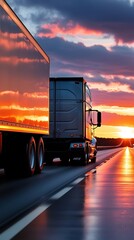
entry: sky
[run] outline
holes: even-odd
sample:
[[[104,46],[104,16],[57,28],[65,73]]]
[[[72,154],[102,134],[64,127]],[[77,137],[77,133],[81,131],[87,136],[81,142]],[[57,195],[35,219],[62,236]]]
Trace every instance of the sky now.
[[[50,76],[53,77],[78,77],[82,77],[87,81],[92,93],[92,99],[93,109],[97,109],[102,112],[102,127],[95,129],[95,135],[99,137],[107,137],[111,138],[126,137],[134,138],[134,56],[134,0],[85,0],[81,1],[75,0],[37,0],[7,0],[7,1],[28,29],[46,52],[50,58]]]

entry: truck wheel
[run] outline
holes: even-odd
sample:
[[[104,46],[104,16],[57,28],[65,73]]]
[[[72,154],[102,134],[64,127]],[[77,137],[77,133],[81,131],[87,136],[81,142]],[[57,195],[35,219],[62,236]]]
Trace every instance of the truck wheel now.
[[[40,138],[38,142],[37,148],[36,159],[36,170],[35,168],[36,173],[41,173],[42,170],[44,165],[44,142],[42,138]]]
[[[31,176],[33,175],[35,171],[36,161],[36,145],[35,141],[33,137],[31,137],[27,145],[26,156],[26,160],[25,158],[26,162],[25,161],[26,165],[26,176]]]
[[[81,157],[82,161],[82,165],[84,166],[88,164],[89,162],[89,148],[88,143],[86,143],[86,147],[84,151],[83,157]]]
[[[89,162],[89,157],[87,152],[85,152],[85,153],[81,155],[81,164],[82,166],[86,166]]]
[[[95,163],[96,161],[96,156],[94,156],[91,160],[92,163]]]
[[[89,156],[87,151],[85,154],[85,164],[86,166],[89,162]]]
[[[88,164],[88,153],[84,153],[86,154],[84,155],[82,161],[82,165],[85,166]]]

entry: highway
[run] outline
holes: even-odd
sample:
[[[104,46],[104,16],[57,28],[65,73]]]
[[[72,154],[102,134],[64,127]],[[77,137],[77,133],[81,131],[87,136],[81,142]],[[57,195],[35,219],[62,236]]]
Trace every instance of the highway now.
[[[118,148],[99,151],[97,155],[97,163],[86,166],[62,166],[60,162],[56,162],[51,166],[45,166],[42,174],[27,179],[7,180],[4,175],[0,176],[0,229],[0,240],[6,240],[10,239],[17,240],[29,239],[36,240],[49,240],[53,239],[58,240],[70,240],[74,239],[81,240],[101,240],[132,239],[134,234],[133,222],[134,220],[134,193],[133,189],[134,183],[134,148]]]

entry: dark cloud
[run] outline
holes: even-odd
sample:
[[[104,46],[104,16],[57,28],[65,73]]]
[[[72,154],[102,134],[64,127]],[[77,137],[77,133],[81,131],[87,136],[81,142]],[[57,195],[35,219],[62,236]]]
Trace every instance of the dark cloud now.
[[[2,33],[6,33],[8,28],[8,32],[9,34],[12,33],[18,33],[18,29],[17,25],[12,22],[11,21],[6,12],[1,8],[0,9],[0,22],[1,20],[0,25],[0,30]]]
[[[38,38],[37,39],[41,45],[49,55],[51,60],[51,75],[56,75],[58,76],[62,74],[69,75],[85,75],[85,73],[90,73],[96,76],[99,76],[98,79],[106,83],[107,79],[103,79],[98,75],[103,74],[111,74],[129,76],[134,76],[134,70],[133,66],[134,60],[134,49],[127,47],[121,47],[117,46],[112,48],[111,51],[100,45],[95,45],[91,47],[87,47],[82,44],[78,43],[68,42],[63,39],[59,38]],[[54,15],[50,15],[51,12],[56,11],[60,13],[58,17],[65,16],[62,22],[60,18],[60,24],[65,24],[65,18],[67,22],[71,19],[74,23],[78,23],[86,27],[105,31],[106,27],[108,28],[108,32],[112,31],[116,36],[120,34],[121,29],[123,29],[123,34],[125,38],[129,38],[130,34],[134,34],[133,28],[130,30],[131,27],[134,23],[134,5],[130,5],[128,0],[85,0],[81,1],[73,0],[74,1],[69,0],[65,2],[58,0],[51,0],[47,1],[39,0],[23,0],[19,3],[19,7],[22,6],[31,7],[35,6],[39,12],[36,16],[33,12],[31,16],[33,22],[44,21],[39,19],[54,19]],[[45,33],[50,33],[52,29],[44,29]],[[121,26],[127,26],[124,24],[129,24],[129,27],[125,27],[121,28]],[[43,9],[48,10],[48,13],[44,12],[43,16]],[[43,31],[40,26],[37,32]],[[18,4],[18,0],[15,0],[16,8]],[[130,88],[133,89],[133,85],[131,84]],[[12,4],[13,4],[11,0],[7,0]],[[97,81],[93,77],[92,81]],[[128,29],[129,30],[131,31],[127,34]]]
[[[128,86],[131,91],[134,91],[134,79],[130,79],[132,78],[128,79],[124,78],[126,77],[122,78],[116,77],[112,79],[112,83],[118,83],[122,85],[123,85],[123,84]]]
[[[99,45],[97,45],[89,47],[71,42],[66,41],[60,38],[56,37],[57,38],[39,38],[37,39],[38,41],[44,48],[50,57],[51,61],[52,64],[53,60],[57,66],[61,66],[62,69],[66,69],[66,72],[71,70],[75,72],[81,72],[81,74],[88,73],[95,75],[105,74],[110,75],[115,75],[134,76],[134,69],[133,65],[134,61],[134,51],[132,48],[126,47],[114,47],[110,49],[112,50],[107,50],[106,48]]]
[[[66,24],[71,20],[74,24],[78,24],[85,28],[109,34],[111,34],[115,37],[116,41],[122,40],[124,42],[134,42],[134,5],[130,4],[128,0],[89,0],[82,0],[84,1],[72,0],[65,1],[59,0],[51,0],[47,1],[39,0],[38,1],[34,0],[24,0],[20,1],[16,0],[15,1],[17,5],[19,1],[19,6],[21,5],[30,7],[31,6],[39,7],[40,6],[45,9],[49,11],[57,11],[59,14],[59,19],[62,15],[62,21],[64,17],[64,27],[66,19]],[[48,15],[51,20],[53,19],[53,15]],[[45,18],[45,14],[43,15],[41,17]],[[40,17],[40,10],[39,15]],[[34,14],[33,17],[34,20]],[[36,19],[37,15],[35,18]]]

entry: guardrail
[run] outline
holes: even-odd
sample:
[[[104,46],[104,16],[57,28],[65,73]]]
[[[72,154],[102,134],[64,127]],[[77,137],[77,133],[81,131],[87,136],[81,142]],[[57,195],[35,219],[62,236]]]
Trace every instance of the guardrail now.
[[[119,146],[97,146],[97,150],[103,150],[115,148],[121,147],[121,145]]]
[[[123,139],[120,143],[120,144],[112,146],[108,145],[109,146],[97,146],[97,150],[103,150],[108,149],[121,147],[123,143]]]

